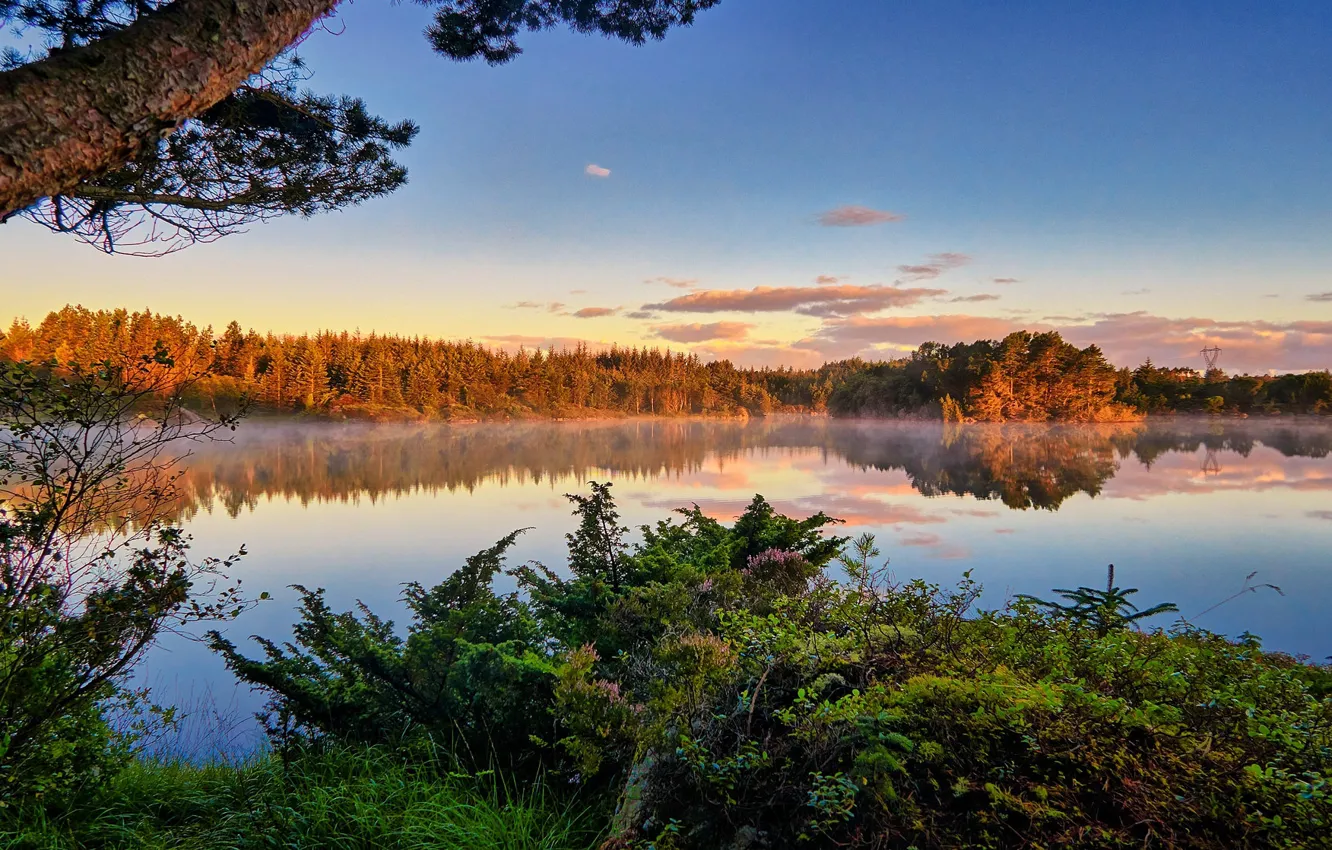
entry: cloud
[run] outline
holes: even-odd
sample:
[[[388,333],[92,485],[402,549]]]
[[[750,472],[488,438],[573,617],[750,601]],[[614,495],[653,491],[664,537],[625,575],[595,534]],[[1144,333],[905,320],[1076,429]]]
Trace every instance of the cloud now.
[[[845,521],[846,526],[888,526],[944,523],[944,519],[912,505],[883,502],[877,499],[828,493],[786,500],[774,499],[769,502],[778,513],[786,516],[803,518],[822,511],[832,517]],[[698,505],[705,515],[715,519],[729,521],[743,513],[750,503],[750,499],[695,499],[682,506],[680,498],[655,498],[642,501],[643,507],[658,508],[674,508],[686,506],[690,502]]]
[[[711,340],[738,340],[746,338],[754,325],[748,323],[720,321],[722,322],[661,325],[653,327],[655,335],[671,341],[683,343],[693,343]]]
[[[650,320],[658,318],[657,314],[647,311],[632,311],[624,314],[626,318],[642,320]]]
[[[1316,510],[1307,512],[1307,516],[1311,518],[1332,521],[1332,511],[1326,510]]]
[[[644,281],[645,284],[663,284],[672,287],[684,289],[691,289],[696,287],[698,283],[698,279],[687,279],[664,277],[660,277],[651,278]]]
[[[897,540],[899,545],[909,547],[930,547],[937,546],[942,542],[939,535],[928,533],[916,533],[902,537]]]
[[[566,305],[562,302],[549,302],[519,301],[509,305],[505,305],[507,309],[539,309],[543,308],[552,313],[560,311]]]
[[[914,305],[925,299],[947,294],[947,290],[924,288],[904,288],[880,285],[860,286],[843,284],[811,287],[758,287],[748,290],[705,290],[684,295],[661,303],[644,305],[643,309],[670,312],[714,313],[719,312],[769,312],[792,311],[808,315],[825,316],[846,315]]]
[[[927,263],[915,265],[899,265],[896,270],[909,280],[921,280],[937,278],[945,272],[965,265],[972,260],[969,256],[961,253],[947,252],[932,255]]]
[[[1313,302],[1332,302],[1332,291],[1306,295],[1305,300]]]
[[[951,303],[972,302],[983,302],[1000,300],[1001,296],[997,294],[983,293],[966,296],[959,296],[947,300]]]
[[[815,284],[823,286],[836,284],[845,279],[845,276],[839,276],[822,274],[824,275],[818,275],[815,279]]]
[[[614,315],[618,313],[620,308],[600,307],[585,307],[572,312],[570,315],[576,318],[584,319],[605,317]]]
[[[991,518],[999,516],[999,512],[995,510],[983,509],[952,509],[947,512],[957,516],[977,517],[982,518]]]
[[[569,291],[569,294],[584,294],[588,291],[585,289],[573,289]]]
[[[862,226],[901,221],[906,217],[902,214],[879,210],[857,205],[845,205],[824,212],[819,215],[818,221],[822,226],[831,227],[849,227]]]
[[[1149,294],[1152,290],[1149,288],[1139,288],[1141,289],[1127,290],[1124,291],[1120,294],[1127,296],[1137,296]]]
[[[605,178],[610,176],[611,171],[608,169],[595,164],[588,164],[583,171],[586,175],[598,178]]]
[[[1012,277],[998,277],[996,278],[992,278],[992,282],[996,284],[1006,285],[1018,283],[1020,282],[1020,280]]]
[[[1015,528],[997,528],[993,530],[993,534],[1000,535],[1010,535],[1015,533]]]

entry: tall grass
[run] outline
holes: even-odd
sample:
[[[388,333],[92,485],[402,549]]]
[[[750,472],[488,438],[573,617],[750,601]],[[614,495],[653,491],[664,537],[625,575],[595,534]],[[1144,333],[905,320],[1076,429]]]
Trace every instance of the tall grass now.
[[[570,850],[595,846],[605,814],[556,794],[542,784],[516,792],[494,774],[462,775],[384,750],[343,748],[302,755],[284,762],[269,755],[238,765],[140,761],[116,778],[104,795],[69,813],[0,810],[0,848],[18,850],[73,850],[77,848],[197,848],[201,849],[294,848],[440,850]]]

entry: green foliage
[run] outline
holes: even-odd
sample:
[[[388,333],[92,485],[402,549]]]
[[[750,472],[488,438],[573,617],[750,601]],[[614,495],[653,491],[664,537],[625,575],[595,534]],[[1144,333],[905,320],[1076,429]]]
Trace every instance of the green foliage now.
[[[628,529],[619,525],[619,514],[610,495],[610,483],[591,482],[592,495],[586,497],[574,494],[566,497],[576,505],[575,514],[581,519],[577,532],[566,536],[569,547],[569,569],[579,579],[598,586],[604,585],[613,593],[620,593],[626,578],[626,548],[622,537]]]
[[[393,625],[362,606],[358,612],[334,613],[324,601],[324,590],[298,587],[302,600],[293,642],[283,646],[259,638],[266,659],[251,660],[218,633],[211,633],[210,642],[240,679],[274,694],[269,724],[282,749],[309,737],[375,744],[402,744],[430,736],[476,767],[488,767],[492,759],[502,760],[508,769],[534,771],[539,765],[533,739],[553,740],[551,719],[544,717],[551,702],[556,666],[538,645],[534,620],[515,594],[497,596],[489,585],[520,532],[516,532],[467,560],[464,567],[431,589],[410,583],[402,594],[413,619],[404,638],[395,633]]]
[[[505,659],[541,658],[542,688],[525,691],[511,681],[459,679],[458,694],[472,688],[473,703],[444,703],[410,720],[471,765],[480,741],[448,737],[449,727],[470,728],[480,706],[523,699],[523,742],[493,713],[487,740],[504,741],[489,758],[529,759],[521,775],[558,776],[620,797],[609,847],[700,848],[783,846],[904,848],[1069,846],[1218,848],[1314,846],[1332,823],[1327,781],[1332,769],[1332,672],[1263,650],[1252,637],[1236,642],[1190,628],[1144,632],[1137,626],[1174,606],[1133,607],[1130,588],[1063,590],[1067,604],[1020,598],[1004,611],[974,612],[980,589],[968,576],[957,588],[888,581],[872,536],[847,541],[822,535],[830,519],[781,517],[760,497],[728,528],[695,508],[680,511],[682,520],[643,528],[640,543],[625,543],[608,485],[594,484],[590,496],[571,497],[581,524],[571,538],[571,576],[535,564],[514,570],[525,597],[505,597],[502,617],[487,584],[512,536],[427,595],[443,601],[427,611],[409,596],[417,630],[439,627],[452,636],[475,625],[493,640],[504,617],[521,626],[521,643],[499,651]],[[328,656],[288,680],[256,674],[293,658],[246,663],[224,646],[241,677],[274,690],[279,711],[324,699],[299,718],[326,741],[365,734],[341,727],[335,699],[357,695],[348,715],[370,717],[369,728],[408,727],[404,684],[383,688],[385,670],[408,670],[406,651],[369,612],[337,618],[307,604],[297,641],[318,622],[349,627],[341,645],[374,645],[375,651]],[[835,557],[844,581],[823,574]]]
[[[183,440],[202,440],[229,423],[183,418],[179,403],[191,379],[160,346],[151,354],[130,362],[108,361],[91,366],[20,363],[0,365],[0,801],[45,800],[52,804],[107,777],[125,760],[127,741],[112,732],[103,716],[103,704],[119,695],[128,672],[163,630],[193,622],[230,619],[248,604],[224,575],[236,559],[192,561],[189,538],[160,518],[174,498],[174,458]]]
[[[506,64],[522,52],[514,39],[522,30],[537,31],[564,23],[577,32],[598,33],[634,44],[641,44],[650,39],[661,40],[671,27],[691,25],[698,12],[715,6],[720,0],[636,0],[629,2],[606,0],[512,0],[501,5],[473,0],[437,0],[438,11],[427,36],[435,50],[448,57],[459,60],[483,59],[490,64]]]
[[[1229,409],[1245,414],[1283,412],[1320,413],[1332,408],[1332,374],[1326,371],[1272,376],[1226,375],[1216,369],[1200,375],[1194,368],[1159,368],[1149,360],[1131,372],[1125,372],[1118,394],[1119,400],[1145,413],[1176,411],[1218,414]]]
[[[295,737],[400,745],[429,736],[477,768],[498,760],[507,769],[527,776],[539,770],[571,771],[591,781],[603,765],[630,747],[641,704],[627,703],[621,687],[698,695],[708,688],[708,666],[723,663],[730,650],[706,631],[717,624],[717,601],[729,599],[763,605],[805,585],[842,543],[818,532],[833,520],[821,514],[799,521],[777,515],[759,496],[730,529],[692,509],[684,511],[684,524],[660,523],[634,551],[624,544],[609,484],[592,483],[592,496],[570,495],[581,525],[570,537],[570,578],[535,563],[512,571],[526,595],[495,595],[490,585],[518,531],[479,554],[433,589],[410,584],[403,596],[412,618],[405,639],[372,611],[334,613],[324,602],[323,591],[300,588],[302,603],[293,641],[284,646],[260,638],[265,659],[250,659],[216,632],[210,640],[239,678],[273,694],[268,725],[282,747]],[[680,672],[672,681],[662,681],[655,671],[666,667]]]
[[[1057,588],[1053,591],[1065,599],[1071,604],[1063,604],[1047,601],[1025,594],[1015,597],[1020,601],[1028,602],[1046,610],[1056,616],[1065,618],[1080,626],[1089,626],[1101,635],[1163,613],[1178,612],[1178,607],[1172,603],[1160,603],[1141,611],[1128,598],[1138,592],[1137,588],[1119,588],[1114,585],[1114,564],[1107,567],[1107,586],[1104,591],[1083,586],[1073,590]]]
[[[452,769],[439,753],[420,749],[404,760],[402,753],[367,747],[332,747],[292,753],[288,760],[265,756],[243,764],[195,766],[185,763],[138,762],[116,777],[108,787],[76,808],[56,812],[32,807],[0,811],[0,847],[30,850],[162,850],[187,847],[202,850],[259,850],[263,848],[394,848],[398,850],[586,850],[595,844],[604,819],[598,809],[557,793],[540,781],[522,788],[492,772],[470,774]]]
[[[849,556],[856,578],[850,586],[820,585],[765,617],[741,611],[725,617],[718,633],[736,653],[736,662],[704,701],[656,728],[647,748],[656,754],[646,780],[639,835],[678,847],[795,846],[846,847],[1312,847],[1332,820],[1325,784],[1332,762],[1332,703],[1309,688],[1301,671],[1318,670],[1198,631],[1140,633],[1119,627],[1100,633],[1062,615],[1047,616],[1029,602],[1008,611],[964,616],[975,588],[946,593],[920,582],[886,586],[862,568],[873,542],[862,540]]]

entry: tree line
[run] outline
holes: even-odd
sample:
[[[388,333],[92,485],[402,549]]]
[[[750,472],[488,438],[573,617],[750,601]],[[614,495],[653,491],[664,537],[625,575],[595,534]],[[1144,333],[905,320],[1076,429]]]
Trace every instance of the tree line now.
[[[179,318],[142,311],[94,311],[71,305],[50,314],[35,328],[16,320],[0,342],[0,355],[8,359],[75,363],[130,362],[159,343],[171,353],[181,375],[207,371],[208,377],[190,386],[196,404],[230,405],[247,396],[262,409],[323,412],[372,417],[435,416],[443,419],[540,416],[573,417],[602,413],[672,416],[691,415],[745,416],[815,408],[832,391],[831,381],[811,381],[809,373],[786,370],[745,370],[726,361],[704,362],[694,355],[653,348],[617,347],[598,352],[587,347],[509,352],[476,343],[345,331],[298,335],[260,334],[232,322],[219,334]]]
[[[1148,361],[1135,369],[1111,365],[1097,345],[1078,348],[1054,332],[1036,333],[1019,331],[1000,339],[950,344],[927,342],[905,358],[875,363],[858,361],[840,364],[844,376],[826,402],[829,413],[842,416],[921,416],[952,421],[1126,421],[1154,413],[1320,413],[1332,411],[1332,375],[1325,371],[1278,375],[1228,375],[1217,368],[1205,372],[1185,367],[1161,368]]]
[[[1324,412],[1332,409],[1332,376],[1327,371],[1273,376],[1234,375],[1144,364],[1134,369],[1113,366],[1096,345],[1079,348],[1055,333],[1014,332],[1003,339],[950,344],[926,343],[905,357],[889,361],[841,360],[812,369],[738,367],[726,360],[705,362],[693,354],[647,347],[535,349],[510,352],[477,343],[346,331],[296,335],[246,331],[234,320],[222,332],[150,311],[98,310],[66,305],[34,326],[17,319],[0,339],[0,358],[12,361],[130,364],[161,345],[181,367],[173,375],[208,373],[190,386],[192,404],[230,410],[243,399],[271,411],[303,411],[347,417],[469,419],[616,415],[679,416],[744,416],[806,412],[846,417],[902,417],[967,421],[1127,421],[1152,413]]]

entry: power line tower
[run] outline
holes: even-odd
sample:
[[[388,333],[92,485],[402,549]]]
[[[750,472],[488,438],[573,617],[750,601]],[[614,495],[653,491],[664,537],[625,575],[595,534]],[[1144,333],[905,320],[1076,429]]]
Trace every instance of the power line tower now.
[[[1222,471],[1216,449],[1210,448],[1205,448],[1205,456],[1201,468],[1201,470],[1204,476],[1217,475]]]
[[[1217,366],[1222,350],[1218,347],[1204,347],[1200,352],[1204,360],[1205,366],[1205,373],[1210,372],[1218,368]]]

